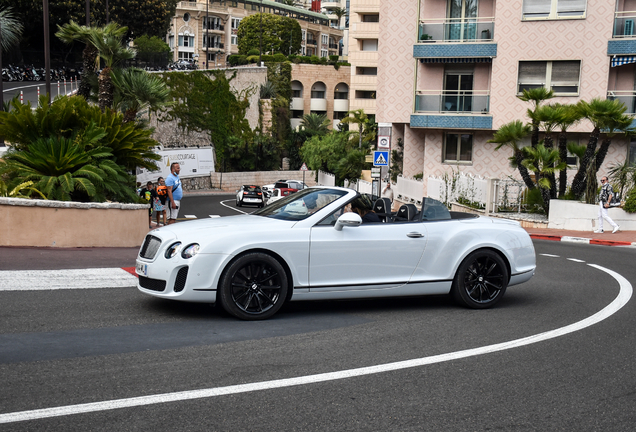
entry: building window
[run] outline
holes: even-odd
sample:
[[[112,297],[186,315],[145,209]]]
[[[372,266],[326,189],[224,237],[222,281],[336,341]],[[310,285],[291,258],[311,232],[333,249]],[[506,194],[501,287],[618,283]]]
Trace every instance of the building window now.
[[[305,41],[306,39],[306,31],[305,29],[301,29],[302,39],[302,41]]]
[[[234,45],[238,45],[238,37],[235,35],[231,35],[231,44]]]
[[[181,60],[190,60],[190,62],[193,58],[193,53],[191,52],[185,52],[179,51],[178,54],[178,59]]]
[[[357,67],[356,70],[356,75],[368,75],[377,76],[377,67]]]
[[[232,18],[231,21],[231,26],[232,30],[237,30],[239,27],[241,20],[241,18]]]
[[[302,98],[302,90],[299,89],[297,90],[292,89],[292,98]]]
[[[327,58],[329,56],[328,49],[321,49],[321,57]]]
[[[361,16],[361,21],[364,22],[371,22],[375,23],[379,22],[379,14],[367,14]]]
[[[542,19],[557,19],[584,18],[586,13],[586,6],[587,0],[523,0],[523,20]]]
[[[314,99],[325,99],[325,91],[319,90],[312,90],[311,93],[311,98]]]
[[[348,112],[344,111],[334,111],[333,115],[333,119],[336,120],[342,120],[347,117],[348,117]]]
[[[518,93],[521,94],[524,89],[530,89],[544,87],[552,90],[559,95],[578,95],[579,90],[580,70],[580,61],[523,61],[519,62]]]
[[[328,35],[324,34],[321,34],[321,45],[326,46],[328,43]]]
[[[194,36],[184,35],[179,35],[179,46],[186,47],[194,47]]]
[[[361,51],[378,51],[378,40],[376,39],[368,39],[366,40],[362,40],[361,43]]]
[[[628,156],[628,160],[630,164],[631,165],[636,164],[636,139],[632,138],[629,145]]]
[[[443,162],[450,163],[468,163],[472,162],[472,152],[473,138],[472,134],[448,133],[445,136],[443,159]]]
[[[168,43],[171,50],[174,49],[174,35],[170,35],[168,38]]]
[[[355,98],[358,99],[376,99],[376,92],[374,91],[364,91],[356,90],[355,93]]]
[[[190,15],[189,13],[185,13],[183,17],[184,22],[188,22],[190,19]]]

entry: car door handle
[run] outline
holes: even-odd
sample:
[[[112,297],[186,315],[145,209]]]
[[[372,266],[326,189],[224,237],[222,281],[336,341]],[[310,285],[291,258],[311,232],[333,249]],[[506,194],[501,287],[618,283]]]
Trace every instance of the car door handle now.
[[[407,234],[407,237],[412,238],[420,238],[424,237],[423,234],[422,234],[418,232],[411,232]]]

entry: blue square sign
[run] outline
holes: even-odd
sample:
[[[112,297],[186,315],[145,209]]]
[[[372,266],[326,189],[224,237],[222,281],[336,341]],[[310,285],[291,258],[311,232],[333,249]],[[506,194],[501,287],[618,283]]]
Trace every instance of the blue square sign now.
[[[388,166],[389,155],[389,151],[374,151],[373,154],[373,165],[376,166]]]

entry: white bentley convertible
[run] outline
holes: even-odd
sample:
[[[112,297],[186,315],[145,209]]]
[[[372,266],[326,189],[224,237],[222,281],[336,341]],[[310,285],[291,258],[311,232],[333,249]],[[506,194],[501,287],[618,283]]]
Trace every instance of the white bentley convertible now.
[[[251,214],[179,223],[157,229],[147,235],[139,252],[136,264],[140,292],[158,297],[183,301],[219,303],[230,314],[245,320],[266,319],[275,314],[286,301],[405,296],[450,293],[460,303],[471,308],[486,308],[495,305],[503,296],[507,287],[528,281],[535,273],[535,251],[529,235],[516,222],[451,212],[442,203],[425,197],[420,211],[412,204],[403,205],[398,212],[391,213],[384,198],[373,203],[366,197],[350,189],[317,187],[302,190]],[[376,215],[368,218],[372,205]]]

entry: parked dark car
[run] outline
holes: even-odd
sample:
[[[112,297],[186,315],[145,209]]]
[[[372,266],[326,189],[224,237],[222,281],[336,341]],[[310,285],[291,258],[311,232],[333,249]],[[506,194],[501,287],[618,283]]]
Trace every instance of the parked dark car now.
[[[250,185],[244,185],[239,188],[236,197],[236,205],[239,207],[245,204],[257,205],[259,207],[264,207],[264,199],[262,191],[260,186]]]

